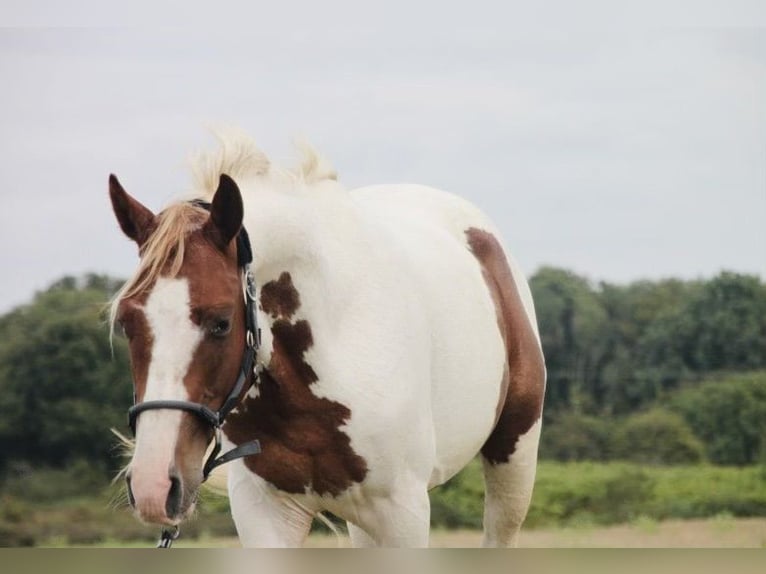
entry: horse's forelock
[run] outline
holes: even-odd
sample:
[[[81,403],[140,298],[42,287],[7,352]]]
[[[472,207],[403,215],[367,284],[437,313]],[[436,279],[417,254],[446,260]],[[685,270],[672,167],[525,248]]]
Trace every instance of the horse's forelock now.
[[[133,275],[114,296],[110,304],[110,326],[113,333],[120,301],[135,296],[151,287],[160,276],[176,277],[180,271],[184,258],[188,236],[202,226],[207,217],[206,211],[189,203],[184,202],[171,205],[158,215],[158,226],[141,249],[141,256],[137,270]]]

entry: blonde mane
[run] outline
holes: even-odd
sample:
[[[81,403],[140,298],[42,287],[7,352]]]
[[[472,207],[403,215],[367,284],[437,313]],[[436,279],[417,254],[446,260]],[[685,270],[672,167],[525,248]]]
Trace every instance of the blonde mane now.
[[[248,135],[237,129],[231,128],[217,128],[210,131],[218,142],[219,146],[217,150],[196,153],[191,159],[190,165],[196,189],[212,196],[217,188],[220,175],[224,172],[236,181],[268,175],[271,167],[268,157],[257,147],[255,143]]]
[[[232,128],[223,129],[219,128],[211,131],[220,144],[217,150],[199,153],[192,158],[190,165],[197,197],[201,194],[206,199],[210,199],[218,187],[220,175],[225,173],[236,181],[268,177],[310,184],[315,184],[325,180],[335,180],[337,175],[333,167],[307,142],[302,141],[295,143],[302,156],[301,164],[295,169],[283,169],[273,166],[267,157],[249,136],[240,130]],[[184,201],[170,205],[158,215],[156,228],[141,249],[138,269],[115,295],[109,303],[109,321],[113,333],[119,303],[122,299],[133,296],[147,289],[164,273],[176,277],[183,263],[187,236],[200,227],[206,219],[207,213],[202,209]]]
[[[220,174],[225,173],[237,181],[255,178],[269,178],[279,180],[298,181],[308,184],[314,184],[329,180],[337,180],[337,171],[311,144],[304,140],[297,140],[294,144],[301,157],[299,165],[294,168],[286,169],[273,165],[265,154],[247,134],[236,128],[214,128],[211,132],[220,145],[217,150],[198,153],[192,156],[190,163],[195,189],[209,197],[214,193],[218,185]]]
[[[327,180],[337,180],[337,173],[335,169],[311,144],[304,140],[296,140],[295,145],[303,157],[300,165],[297,170],[298,174],[304,182],[311,184]]]

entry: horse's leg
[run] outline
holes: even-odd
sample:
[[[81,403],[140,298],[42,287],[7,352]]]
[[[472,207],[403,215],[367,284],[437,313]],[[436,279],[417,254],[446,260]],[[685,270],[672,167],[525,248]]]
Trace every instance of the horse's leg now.
[[[483,547],[494,547],[517,546],[519,531],[527,513],[532,494],[536,471],[538,445],[541,425],[539,420],[524,434],[519,437],[514,451],[505,463],[487,459],[486,453],[482,454],[486,489],[484,508],[484,534],[482,543]]]
[[[359,537],[360,542],[386,547],[427,547],[429,539],[430,515],[430,504],[426,483],[406,489],[399,488],[387,497],[376,498],[367,508],[358,512],[360,528],[350,529],[352,537],[361,528],[366,537]],[[356,539],[351,541],[356,545]]]
[[[364,530],[350,522],[347,522],[347,526],[352,545],[355,548],[362,548],[379,546],[378,545],[375,540]]]
[[[314,516],[311,510],[291,497],[277,491],[257,476],[246,471],[244,474],[229,472],[229,492],[232,515],[241,544],[245,547],[301,547],[308,533]]]

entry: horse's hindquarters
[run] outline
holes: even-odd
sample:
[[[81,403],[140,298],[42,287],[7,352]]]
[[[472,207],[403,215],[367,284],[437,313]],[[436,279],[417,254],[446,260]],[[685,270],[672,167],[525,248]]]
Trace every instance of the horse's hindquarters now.
[[[528,287],[521,273],[496,240],[492,243],[494,261],[482,260],[470,238],[478,232],[489,238],[495,238],[493,225],[479,210],[456,196],[421,186],[390,186],[361,190],[358,201],[382,234],[382,241],[401,256],[391,267],[382,271],[399,275],[405,289],[416,293],[426,317],[430,351],[425,360],[429,362],[430,413],[435,453],[430,485],[439,484],[461,469],[483,446],[503,413],[510,383],[519,381],[518,364],[512,358],[528,351],[518,346],[519,339],[513,336],[514,330],[523,329],[525,344],[534,343],[533,360],[541,359]]]

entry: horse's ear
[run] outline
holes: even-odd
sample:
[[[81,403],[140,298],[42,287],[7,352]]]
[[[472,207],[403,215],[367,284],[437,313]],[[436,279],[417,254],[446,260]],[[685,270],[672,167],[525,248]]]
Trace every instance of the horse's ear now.
[[[225,250],[241,228],[243,217],[243,204],[240,190],[232,178],[225,174],[220,174],[219,185],[211,202],[210,217],[204,227],[204,232],[220,249]]]
[[[150,210],[127,193],[120,184],[116,176],[112,174],[109,178],[109,193],[114,213],[123,232],[140,247],[144,244],[156,226],[156,217]]]

